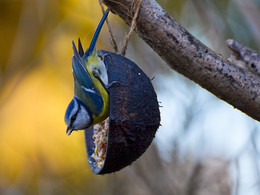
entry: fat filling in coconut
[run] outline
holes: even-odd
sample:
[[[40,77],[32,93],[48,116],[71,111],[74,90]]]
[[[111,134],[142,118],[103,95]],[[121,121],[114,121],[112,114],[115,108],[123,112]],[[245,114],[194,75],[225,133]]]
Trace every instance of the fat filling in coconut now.
[[[98,124],[94,125],[93,140],[94,138],[95,147],[94,152],[91,157],[94,158],[97,165],[100,169],[103,166],[105,158],[106,158],[106,153],[108,136],[109,124],[109,118]]]

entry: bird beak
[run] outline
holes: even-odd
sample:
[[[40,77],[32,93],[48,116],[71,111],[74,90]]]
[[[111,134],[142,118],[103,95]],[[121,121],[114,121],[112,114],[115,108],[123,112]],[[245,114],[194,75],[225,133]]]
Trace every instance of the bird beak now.
[[[66,134],[69,136],[72,132],[73,131],[72,127],[68,126],[70,127],[67,127]]]

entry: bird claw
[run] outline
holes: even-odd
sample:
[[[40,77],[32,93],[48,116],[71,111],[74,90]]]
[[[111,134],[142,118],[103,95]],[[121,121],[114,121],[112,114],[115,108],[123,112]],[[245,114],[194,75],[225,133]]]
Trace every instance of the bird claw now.
[[[107,90],[108,89],[113,86],[118,85],[116,86],[120,85],[119,81],[112,81],[112,82],[106,85]]]

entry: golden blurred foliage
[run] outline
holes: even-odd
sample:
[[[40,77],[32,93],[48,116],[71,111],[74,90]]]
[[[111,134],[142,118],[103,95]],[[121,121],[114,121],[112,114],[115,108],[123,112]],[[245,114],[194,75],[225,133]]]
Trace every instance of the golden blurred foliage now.
[[[82,1],[74,0],[53,1],[49,0],[36,1],[30,0],[1,0],[0,5],[0,40],[1,44],[0,51],[0,122],[1,126],[0,133],[0,194],[14,194],[18,193],[35,194],[41,193],[46,194],[59,194],[65,192],[69,194],[79,192],[87,186],[91,189],[90,179],[93,175],[89,168],[86,155],[83,131],[68,137],[65,133],[66,127],[64,120],[65,109],[73,96],[73,81],[71,69],[71,59],[72,53],[71,40],[77,41],[78,36],[82,38],[84,46],[89,43],[97,23],[102,15],[98,2],[87,0]]]

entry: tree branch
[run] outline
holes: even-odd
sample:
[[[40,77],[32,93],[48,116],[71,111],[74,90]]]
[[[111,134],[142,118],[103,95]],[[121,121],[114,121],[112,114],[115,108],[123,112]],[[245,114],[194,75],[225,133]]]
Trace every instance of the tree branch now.
[[[182,74],[192,80],[218,97],[260,122],[260,78],[256,75],[233,64],[204,45],[194,37],[171,17],[167,12],[160,7],[155,0],[143,0],[138,16],[135,30],[141,38],[157,52],[167,63],[171,68]],[[131,7],[133,0],[103,0],[106,5],[110,8],[112,12],[118,15],[130,26],[132,18],[133,15]]]

